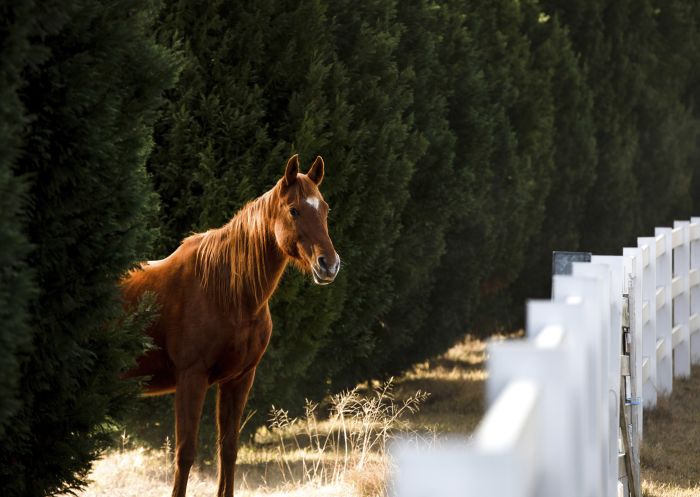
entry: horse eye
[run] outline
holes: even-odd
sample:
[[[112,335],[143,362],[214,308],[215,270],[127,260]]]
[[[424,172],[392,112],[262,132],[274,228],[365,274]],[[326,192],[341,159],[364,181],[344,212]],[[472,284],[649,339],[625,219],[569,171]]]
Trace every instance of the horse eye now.
[[[291,209],[290,207],[290,214],[291,214],[293,218],[298,218],[300,214],[298,210],[296,208],[292,207]]]

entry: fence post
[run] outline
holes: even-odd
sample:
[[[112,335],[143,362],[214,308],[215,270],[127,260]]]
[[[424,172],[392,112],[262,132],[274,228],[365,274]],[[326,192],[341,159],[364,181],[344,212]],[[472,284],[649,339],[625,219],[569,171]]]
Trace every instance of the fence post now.
[[[541,336],[545,335],[541,344],[536,340],[514,340],[490,344],[488,349],[489,359],[489,376],[487,382],[487,397],[491,404],[509,383],[516,380],[527,380],[540,387],[540,408],[537,413],[536,428],[539,437],[536,442],[537,464],[541,471],[534,487],[534,494],[544,496],[556,496],[571,492],[574,474],[572,465],[575,459],[573,452],[574,440],[571,432],[577,428],[572,424],[572,401],[578,393],[572,390],[569,380],[571,373],[568,368],[568,355],[564,351],[568,337],[562,326],[553,326],[543,331]],[[481,430],[482,444],[487,443]]]
[[[700,322],[700,217],[692,217],[689,229],[690,251],[690,268],[689,276],[690,298],[690,311],[691,315],[689,319],[690,337],[691,363],[696,364],[700,363]]]
[[[585,435],[583,442],[583,463],[581,467],[585,487],[583,493],[584,497],[597,497],[606,495],[607,485],[607,450],[608,425],[605,417],[607,404],[606,388],[607,380],[603,378],[604,366],[602,347],[607,334],[603,331],[609,327],[607,299],[603,295],[609,295],[609,282],[600,278],[578,276],[576,267],[580,264],[574,263],[574,276],[554,276],[552,284],[552,301],[564,303],[581,303],[585,309],[586,327],[580,337],[581,343],[586,344],[583,348],[587,374],[587,389],[584,395],[585,404],[581,412],[583,420],[582,430]]]
[[[622,320],[623,308],[626,303],[624,298],[625,288],[625,273],[624,260],[622,256],[594,256],[591,260],[592,265],[599,265],[607,267],[610,281],[610,295],[609,302],[610,310],[608,344],[607,391],[608,411],[609,415],[608,422],[608,431],[611,441],[608,448],[608,495],[615,495],[619,478],[619,460],[620,452],[618,443],[611,443],[613,438],[617,442],[620,420],[621,373],[622,337]]]
[[[657,284],[656,267],[657,258],[656,253],[656,239],[652,237],[639,237],[638,244],[642,253],[643,274],[642,281],[642,339],[643,343],[642,350],[642,375],[643,387],[642,394],[644,408],[654,407],[657,402],[658,387],[657,376],[656,344],[657,340],[656,314],[656,288]]]
[[[616,436],[613,444],[612,437],[618,433],[619,419],[620,373],[619,365],[620,345],[620,332],[615,333],[613,337],[612,321],[616,321],[619,331],[620,315],[617,311],[613,311],[613,307],[619,309],[613,301],[612,295],[613,277],[609,264],[592,263],[574,263],[572,272],[573,276],[596,278],[603,282],[599,301],[602,306],[602,320],[601,348],[602,370],[603,376],[601,385],[602,405],[602,428],[603,446],[600,460],[602,467],[602,476],[605,483],[605,495],[612,497],[617,494],[618,468],[618,445]],[[617,371],[614,381],[610,375]]]
[[[642,395],[643,383],[643,341],[643,304],[642,291],[644,270],[642,249],[635,247],[625,247],[622,254],[626,259],[627,272],[629,276],[626,282],[626,292],[628,296],[630,317],[629,315],[631,340],[630,366],[633,408],[633,432],[637,434],[636,447],[640,447],[640,442],[643,437],[643,409],[639,401]]]
[[[656,331],[657,384],[659,392],[663,395],[671,395],[673,385],[672,336],[672,228],[660,228],[656,227],[655,231],[657,264],[656,271],[657,276],[656,303],[657,312]]]
[[[685,378],[690,377],[690,341],[689,324],[690,310],[689,293],[690,289],[689,285],[690,255],[688,221],[675,221],[672,233],[673,259],[673,277],[672,281],[673,323],[672,335],[674,376]]]
[[[588,311],[582,297],[571,297],[565,302],[534,300],[527,303],[526,328],[529,340],[536,340],[540,331],[546,328],[552,323],[560,323],[564,326],[566,335],[563,347],[568,359],[565,367],[567,379],[570,383],[556,410],[565,407],[558,416],[567,413],[571,415],[570,426],[575,431],[571,434],[573,446],[562,449],[566,459],[572,457],[573,471],[565,470],[558,482],[563,482],[567,477],[571,478],[566,487],[556,495],[569,494],[582,497],[596,495],[597,489],[589,476],[593,469],[595,460],[590,457],[596,449],[589,447],[596,434],[588,431],[590,427],[587,416],[592,415],[590,411],[593,400],[590,387],[591,367],[590,356],[593,352],[591,346],[591,329],[595,324],[594,317]],[[576,285],[575,279],[570,276],[560,276],[567,279]],[[584,294],[586,289],[580,287],[579,294]],[[569,406],[564,407],[563,404],[568,402]],[[548,426],[547,432],[552,432]]]

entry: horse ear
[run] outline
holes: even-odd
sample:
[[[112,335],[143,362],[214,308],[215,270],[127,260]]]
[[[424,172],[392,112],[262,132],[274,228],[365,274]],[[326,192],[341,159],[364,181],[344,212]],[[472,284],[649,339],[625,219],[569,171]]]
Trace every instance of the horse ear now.
[[[296,180],[299,169],[299,158],[297,153],[288,159],[286,166],[284,178],[284,184],[287,186],[291,186]]]
[[[323,179],[324,175],[324,162],[322,156],[317,156],[315,160],[309,170],[307,175],[316,185],[320,185]]]

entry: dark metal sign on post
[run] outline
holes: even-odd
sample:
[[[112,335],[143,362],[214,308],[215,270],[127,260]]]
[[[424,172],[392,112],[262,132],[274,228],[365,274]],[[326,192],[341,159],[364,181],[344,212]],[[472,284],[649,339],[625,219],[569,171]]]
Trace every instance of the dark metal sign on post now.
[[[572,264],[575,262],[591,262],[592,253],[588,252],[558,251],[554,251],[552,254],[552,275],[572,275]]]

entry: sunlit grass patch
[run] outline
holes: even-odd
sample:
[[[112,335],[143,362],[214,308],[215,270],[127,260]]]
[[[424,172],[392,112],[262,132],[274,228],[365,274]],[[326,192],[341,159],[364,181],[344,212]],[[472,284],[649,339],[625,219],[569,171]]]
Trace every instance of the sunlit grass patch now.
[[[237,497],[375,497],[386,495],[391,466],[386,450],[388,441],[399,433],[428,440],[446,433],[470,434],[483,416],[486,349],[486,342],[467,336],[442,356],[417,364],[387,385],[378,381],[368,382],[353,390],[325,400],[321,405],[307,403],[305,415],[291,419],[283,409],[274,409],[269,425],[258,430],[251,442],[243,444],[239,452],[237,472]],[[642,449],[642,474],[644,495],[648,497],[700,497],[700,368],[695,367],[690,380],[675,380],[672,399],[661,400],[656,410],[645,410],[644,443]],[[121,497],[170,496],[172,483],[173,453],[168,440],[160,451],[136,448],[125,438],[122,449],[111,452],[96,464],[91,476],[93,482],[81,497]],[[195,466],[189,480],[188,493],[190,497],[216,495],[215,464]]]
[[[641,471],[644,495],[656,497],[675,497],[700,496],[700,367],[696,366],[692,369],[691,377],[687,379],[674,379],[672,395],[667,399],[660,399],[656,409],[644,411],[644,438],[641,454],[642,466]]]
[[[165,449],[160,451],[138,448],[110,452],[106,457],[97,462],[90,476],[92,482],[84,492],[78,495],[84,497],[169,497],[172,491],[172,453]],[[244,479],[240,483],[235,495],[242,497],[361,497],[352,483],[321,484],[312,481],[301,484],[291,484],[279,485],[273,488],[261,484],[251,489]],[[210,472],[198,470],[195,466],[191,472],[188,485],[188,497],[209,497],[216,495],[217,487],[216,479]]]
[[[317,403],[307,402],[304,417],[292,418],[285,409],[272,408],[268,426],[257,431],[254,443],[244,444],[240,450],[237,468],[237,495],[262,496],[330,496],[365,497],[385,495],[390,467],[388,444],[397,435],[424,438],[425,429],[419,432],[410,427],[405,418],[416,414],[428,395],[420,391],[399,399],[394,394],[394,380],[389,380],[361,393],[359,387],[331,397],[327,400],[327,412],[323,412]],[[127,449],[129,442],[124,436],[121,450],[111,452],[96,464],[90,476],[93,482],[81,496],[86,497],[117,495],[127,497],[149,495],[170,495],[173,471],[173,452],[168,442],[161,450]],[[189,478],[188,496],[213,495],[216,491],[216,476],[212,467],[195,466]]]
[[[643,479],[642,483],[643,493],[644,497],[696,497],[700,496],[700,483],[691,484],[685,487],[673,484],[663,483],[656,481]]]
[[[402,400],[395,399],[393,378],[372,389],[370,395],[361,395],[358,388],[331,396],[329,414],[322,422],[318,418],[318,404],[307,401],[303,418],[290,418],[286,410],[273,408],[269,425],[271,434],[277,438],[278,461],[285,483],[303,484],[307,482],[317,482],[324,485],[352,481],[360,490],[362,495],[383,495],[390,468],[387,456],[388,443],[399,433],[416,437],[422,436],[416,431],[411,429],[404,418],[417,412],[429,395],[419,390]]]

